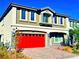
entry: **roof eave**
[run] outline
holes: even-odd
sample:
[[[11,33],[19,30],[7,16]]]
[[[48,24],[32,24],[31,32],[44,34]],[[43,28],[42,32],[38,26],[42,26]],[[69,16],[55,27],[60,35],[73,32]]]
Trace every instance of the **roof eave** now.
[[[48,10],[49,10],[53,13],[54,13],[56,12],[49,7],[44,7],[46,8],[41,8],[41,11]]]
[[[12,3],[11,6],[21,8],[32,10],[37,11],[37,10],[38,9],[34,8],[29,7],[16,4]]]
[[[68,18],[70,17],[63,14],[55,13],[55,15],[64,17]]]
[[[0,18],[0,23],[2,20],[11,9],[12,8],[11,3],[4,12],[2,16]]]

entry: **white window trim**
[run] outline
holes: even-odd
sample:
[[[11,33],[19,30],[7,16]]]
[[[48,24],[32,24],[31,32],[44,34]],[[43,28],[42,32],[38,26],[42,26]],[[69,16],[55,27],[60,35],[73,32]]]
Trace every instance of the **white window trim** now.
[[[29,16],[30,22],[36,22],[36,11],[34,14],[34,20],[35,21],[31,20],[31,12],[29,12]]]
[[[56,17],[57,24],[56,22],[55,24],[55,20],[53,16],[52,15],[53,19],[53,23],[54,25],[58,25],[58,18]]]
[[[47,24],[49,22],[43,22],[43,12],[41,15],[41,23],[46,23]]]
[[[20,9],[20,21],[27,21],[27,9],[25,12],[26,16],[25,14],[25,19],[21,19],[22,11],[22,9]]]
[[[46,23],[48,22],[43,22],[43,14],[48,12],[44,11],[42,12],[41,13],[41,23]]]
[[[64,19],[66,18],[62,17],[62,24],[60,24],[61,22],[60,21],[60,17],[59,20],[59,25],[64,25]]]
[[[51,24],[49,23],[49,19],[48,17],[48,22],[43,22],[43,15],[44,13],[48,13],[49,12],[44,11],[42,12],[41,13],[40,23],[42,23]],[[51,13],[48,14],[51,14],[50,18],[51,17],[52,18],[53,14]],[[50,20],[52,21],[52,19]]]
[[[49,12],[45,12],[45,11],[41,13],[41,21],[39,22],[43,23],[50,24],[49,22],[49,18],[51,17],[51,22],[52,20],[52,13],[50,17],[49,15],[48,19],[48,22],[43,22],[43,15],[44,13],[48,13]]]
[[[53,19],[53,25],[57,25],[64,26],[64,21],[65,18],[63,17],[62,19],[63,23],[61,25],[60,23],[60,17],[56,17],[57,19],[57,23],[55,23],[54,17]],[[59,20],[59,23],[58,21]],[[59,19],[58,19],[58,18],[59,18]]]

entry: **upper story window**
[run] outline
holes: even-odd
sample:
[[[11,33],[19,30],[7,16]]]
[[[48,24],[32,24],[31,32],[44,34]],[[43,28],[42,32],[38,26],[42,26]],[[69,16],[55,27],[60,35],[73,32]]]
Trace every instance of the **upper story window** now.
[[[27,10],[23,9],[21,11],[21,19],[26,19],[26,11]]]
[[[75,25],[76,28],[77,26],[77,22],[76,21],[74,25]]]
[[[34,21],[34,13],[36,12],[31,11],[31,20]]]
[[[41,20],[45,23],[48,23],[48,19],[50,15],[46,13],[44,13],[43,16],[43,20]]]
[[[30,14],[30,20],[32,21],[36,21],[36,13],[33,11],[31,11]]]
[[[70,27],[72,27],[72,23],[71,25],[72,22],[70,20]]]
[[[60,17],[60,24],[63,24],[63,19],[64,18]]]
[[[70,21],[70,27],[74,27],[74,22],[72,21]]]
[[[53,16],[54,20],[54,24],[57,24],[57,17],[55,16]]]
[[[70,27],[74,27],[73,28],[77,27],[77,22],[71,21],[70,22]]]

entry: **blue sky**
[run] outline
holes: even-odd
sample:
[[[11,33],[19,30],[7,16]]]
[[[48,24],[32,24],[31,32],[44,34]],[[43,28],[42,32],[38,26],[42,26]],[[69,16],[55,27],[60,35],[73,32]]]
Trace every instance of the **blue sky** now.
[[[49,7],[56,11],[57,13],[61,13],[69,16],[73,18],[74,19],[79,19],[79,0],[0,0],[0,16],[1,16],[11,2],[16,3],[18,4],[27,6],[36,8],[40,8]]]

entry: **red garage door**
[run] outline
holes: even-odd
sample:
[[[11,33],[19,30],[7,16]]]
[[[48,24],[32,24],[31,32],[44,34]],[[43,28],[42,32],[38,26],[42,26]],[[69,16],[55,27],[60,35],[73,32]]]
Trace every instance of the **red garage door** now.
[[[18,39],[17,48],[30,48],[41,47],[45,47],[45,35],[43,34],[20,34],[18,35],[17,36],[17,41]]]

